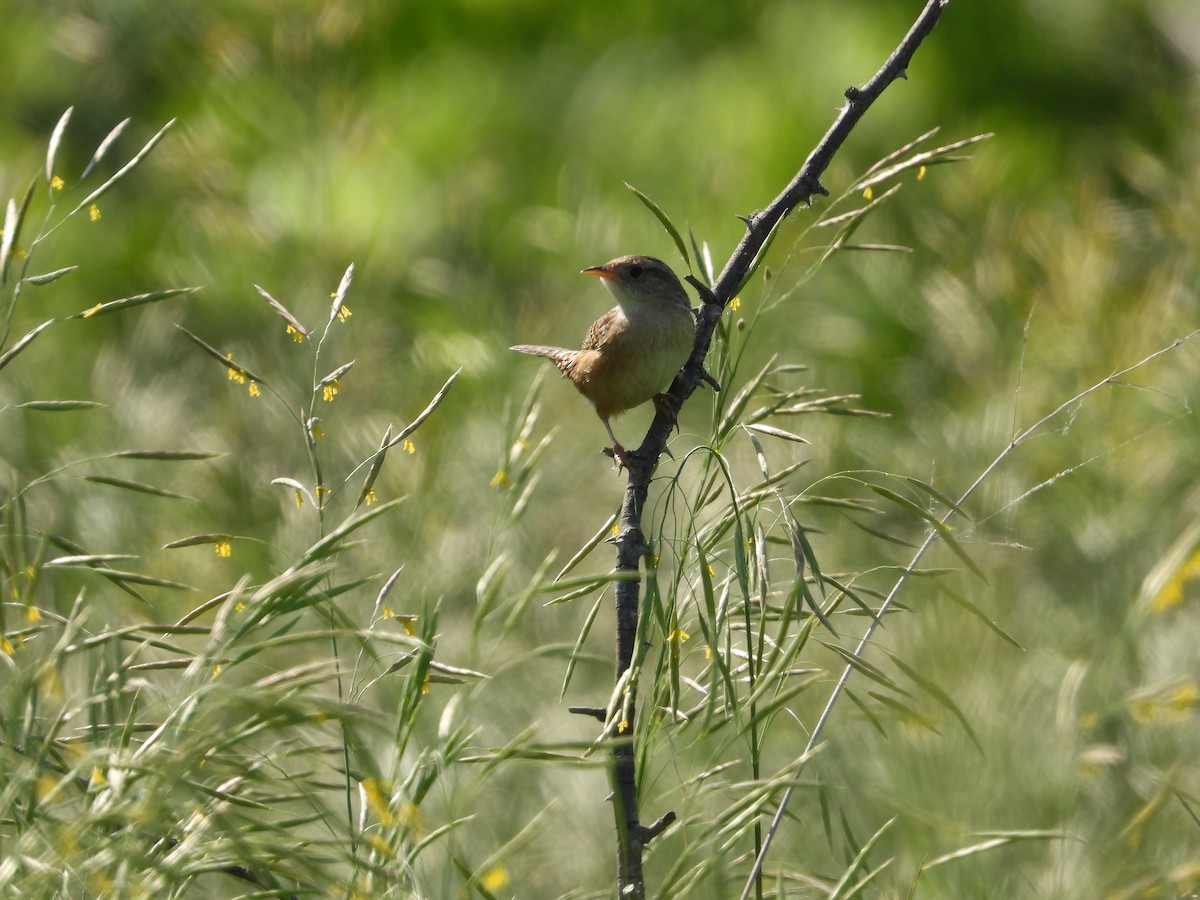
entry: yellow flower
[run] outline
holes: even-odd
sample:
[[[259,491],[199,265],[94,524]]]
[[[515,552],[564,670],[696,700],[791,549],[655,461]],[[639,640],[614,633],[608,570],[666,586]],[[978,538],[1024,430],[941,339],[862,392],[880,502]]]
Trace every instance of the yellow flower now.
[[[735,296],[730,302],[729,306],[732,311],[735,311],[741,308],[741,303],[740,296]]]
[[[415,453],[416,448],[414,443],[410,439],[405,439],[403,447],[404,451],[410,455]]]
[[[506,868],[502,865],[498,865],[487,872],[482,879],[482,886],[489,892],[495,892],[503,890],[511,882]]]
[[[508,474],[501,470],[502,471],[497,471],[490,481],[490,487],[508,488],[510,485],[510,480]]]
[[[683,643],[689,640],[690,636],[687,632],[681,629],[674,629],[667,637],[667,642],[672,645],[672,654],[674,659],[678,660],[680,657],[680,649]]]
[[[88,210],[90,221],[94,222],[99,220],[101,217],[101,212],[98,206],[94,203],[90,205]]]
[[[248,389],[248,393],[250,397],[255,398],[259,397],[262,394],[256,382],[250,382]]]
[[[241,384],[246,382],[246,377],[241,370],[233,367],[228,368],[228,379],[237,383]],[[225,359],[232,362],[233,355],[232,352],[226,354]]]
[[[873,192],[872,187],[868,186],[863,193],[864,198],[869,201],[873,198]]]
[[[223,668],[223,664],[219,663],[213,665],[212,671],[214,679],[220,677]]]
[[[337,379],[333,379],[323,386],[323,400],[326,402],[331,402],[340,390],[340,385]]]
[[[37,795],[39,800],[46,802],[53,800],[58,792],[58,783],[56,779],[48,774],[44,774],[37,780]]]
[[[367,842],[376,852],[393,859],[395,858],[395,854],[393,850],[381,836],[375,833],[370,833],[364,838]]]
[[[303,501],[303,494],[301,490],[297,489],[295,491],[296,506],[298,508],[302,507]]]
[[[1159,614],[1166,612],[1181,605],[1184,598],[1185,588],[1188,582],[1200,577],[1200,549],[1196,549],[1188,558],[1170,577],[1167,581],[1151,600],[1149,608],[1152,613]]]
[[[430,690],[430,676],[427,672],[422,683],[421,690],[422,695],[428,694]]]
[[[289,323],[286,327],[286,333],[292,336],[295,343],[303,343],[305,335],[293,325]]]
[[[926,165],[922,165],[918,168],[917,175],[917,180],[923,180],[925,176],[926,172]]]
[[[220,558],[231,558],[231,542],[224,540],[220,540],[215,543],[215,553]]]
[[[320,439],[324,437],[324,433],[322,429],[316,425],[311,426],[311,433],[314,439]]]
[[[390,785],[386,785],[375,778],[366,778],[361,783],[367,804],[380,823],[386,827],[390,827],[396,823],[396,818],[390,807],[388,796],[391,790]]]
[[[367,493],[363,501],[369,506],[377,502],[378,498],[376,490],[372,487]]]
[[[56,175],[51,178],[50,185],[51,189],[57,191],[62,190],[64,186],[64,183],[61,177]]]
[[[6,637],[0,637],[0,652],[10,656],[14,655],[15,651],[11,641]]]
[[[343,323],[352,316],[352,313],[347,306],[343,305],[338,311],[337,316],[339,322]]]

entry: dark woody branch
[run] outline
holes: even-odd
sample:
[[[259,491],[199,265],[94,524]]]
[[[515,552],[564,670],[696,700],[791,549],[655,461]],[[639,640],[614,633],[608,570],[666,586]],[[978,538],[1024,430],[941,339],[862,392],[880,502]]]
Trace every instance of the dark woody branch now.
[[[789,184],[765,209],[744,217],[746,232],[711,289],[693,276],[686,277],[702,300],[698,313],[693,353],[667,392],[677,410],[703,382],[719,390],[719,386],[704,368],[714,329],[730,300],[750,277],[763,248],[773,231],[795,208],[807,204],[814,195],[829,195],[819,181],[837,152],[866,111],[891,83],[905,76],[914,53],[933,28],[949,0],[928,0],[912,27],[878,72],[864,85],[845,90],[846,103],[831,126]],[[614,746],[610,773],[618,839],[618,897],[639,900],[645,896],[642,855],[645,845],[675,821],[671,811],[648,827],[640,824],[637,802],[635,742],[623,741]],[[629,455],[627,484],[615,542],[618,570],[638,572],[641,558],[648,550],[640,526],[651,477],[672,430],[673,419],[660,408],[641,445]],[[616,587],[616,678],[626,681],[625,719],[616,726],[621,733],[633,734],[637,679],[627,674],[636,654],[640,581],[620,581]],[[602,718],[604,710],[579,709],[573,711]]]

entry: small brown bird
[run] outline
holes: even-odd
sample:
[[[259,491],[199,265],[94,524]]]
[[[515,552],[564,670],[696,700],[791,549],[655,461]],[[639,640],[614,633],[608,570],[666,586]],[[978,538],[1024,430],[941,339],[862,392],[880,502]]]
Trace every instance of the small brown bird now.
[[[673,419],[676,412],[665,403],[664,391],[690,356],[694,343],[695,322],[687,295],[678,278],[664,262],[646,255],[621,256],[601,266],[586,268],[581,273],[600,277],[618,304],[590,326],[580,351],[548,346],[517,345],[512,350],[550,359],[593,405],[612,441],[612,455],[621,463],[626,463],[626,452],[615,437],[608,419],[650,400]]]

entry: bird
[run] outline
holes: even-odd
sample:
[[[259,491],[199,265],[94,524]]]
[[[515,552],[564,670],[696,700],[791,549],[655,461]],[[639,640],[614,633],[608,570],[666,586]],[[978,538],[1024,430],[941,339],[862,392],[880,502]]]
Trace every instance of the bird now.
[[[686,292],[677,276],[665,262],[646,255],[626,255],[582,270],[581,274],[599,277],[617,304],[591,325],[579,350],[540,345],[515,345],[510,350],[546,358],[592,403],[612,442],[611,454],[620,466],[628,464],[628,454],[617,439],[610,424],[611,417],[651,401],[675,423],[677,412],[663,392],[690,357],[694,345],[695,321]]]

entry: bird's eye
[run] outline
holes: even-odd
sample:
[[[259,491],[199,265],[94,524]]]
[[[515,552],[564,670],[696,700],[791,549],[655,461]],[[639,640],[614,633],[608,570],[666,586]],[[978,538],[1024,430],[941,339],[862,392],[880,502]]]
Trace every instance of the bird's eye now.
[[[644,270],[642,266],[635,264],[629,268],[629,274],[631,278],[637,279],[642,275]]]

